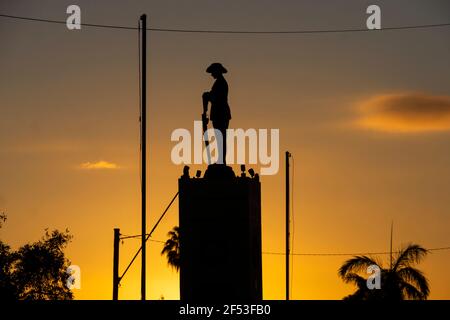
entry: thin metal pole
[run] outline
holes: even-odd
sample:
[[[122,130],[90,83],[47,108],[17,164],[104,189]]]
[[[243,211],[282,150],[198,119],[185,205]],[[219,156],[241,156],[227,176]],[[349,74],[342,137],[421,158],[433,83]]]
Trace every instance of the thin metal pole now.
[[[393,221],[391,221],[391,226],[390,243],[390,269],[392,270],[393,253]]]
[[[146,93],[146,33],[147,23],[146,25],[147,18],[145,14],[140,16],[141,22],[141,33],[142,37],[141,54],[142,63],[141,78],[142,87],[141,108],[141,137],[142,141],[141,160],[142,176],[141,181],[141,196],[142,204],[141,202],[142,218],[142,255],[141,278],[141,300],[146,300],[146,164]]]
[[[289,300],[289,291],[290,287],[289,275],[290,245],[289,246],[290,239],[290,214],[289,210],[290,206],[290,192],[289,169],[289,160],[290,154],[287,150],[285,156],[286,165],[285,163],[286,171],[286,226],[286,257],[285,255],[286,261],[286,300]]]
[[[119,275],[119,255],[120,233],[120,229],[118,228],[114,228],[114,242],[113,263],[113,300],[118,300]]]

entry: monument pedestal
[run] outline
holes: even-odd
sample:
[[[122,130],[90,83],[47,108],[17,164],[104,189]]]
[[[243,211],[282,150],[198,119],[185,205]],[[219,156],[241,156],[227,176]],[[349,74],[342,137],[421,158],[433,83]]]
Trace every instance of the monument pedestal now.
[[[180,238],[180,299],[190,301],[218,301],[235,300],[256,301],[262,299],[261,219],[261,188],[259,178],[243,177],[236,177],[231,167],[213,164],[209,166],[203,178],[191,178],[183,175],[179,180],[179,216]]]

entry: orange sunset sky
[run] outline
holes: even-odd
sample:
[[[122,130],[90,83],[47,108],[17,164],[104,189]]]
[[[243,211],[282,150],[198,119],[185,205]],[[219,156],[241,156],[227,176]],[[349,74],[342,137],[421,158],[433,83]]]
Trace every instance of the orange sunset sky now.
[[[390,224],[394,221],[394,249],[412,241],[430,249],[450,246],[450,40],[450,26],[426,29],[392,30],[354,33],[259,35],[148,32],[148,230],[152,227],[177,190],[177,180],[184,166],[171,163],[171,132],[177,128],[193,129],[193,120],[201,120],[201,93],[210,88],[213,82],[204,69],[212,62],[221,62],[228,68],[229,98],[233,118],[229,126],[235,128],[276,128],[280,130],[280,172],[276,175],[262,177],[262,246],[264,252],[284,252],[284,151],[289,150],[295,158],[294,189],[294,252],[301,253],[381,252],[389,250]],[[138,31],[87,27],[71,32],[63,25],[0,18],[0,210],[7,213],[8,221],[0,231],[1,239],[15,248],[39,239],[46,229],[69,229],[75,237],[67,249],[68,258],[81,268],[81,289],[74,292],[77,299],[112,299],[112,279],[113,228],[118,226],[125,235],[140,233],[138,54]],[[76,3],[81,7],[83,23],[137,26],[139,15],[147,13],[150,27],[190,29],[263,30],[365,29],[367,7],[372,1],[117,1],[42,1],[0,0],[0,13],[5,14],[65,21],[67,5]],[[292,299],[341,299],[355,288],[338,279],[337,270],[349,256],[295,256],[293,264]],[[382,27],[450,23],[450,3],[446,1],[375,1],[382,9]],[[168,267],[159,242],[150,242],[148,246],[147,299],[179,299],[178,274]],[[431,252],[419,266],[430,279],[431,299],[450,299],[450,250]],[[263,254],[263,294],[265,299],[284,299],[284,256]],[[138,259],[121,283],[120,299],[140,299],[140,263]],[[167,232],[179,222],[177,201],[155,232],[152,239],[165,240]],[[122,272],[140,245],[139,240],[130,239],[121,244],[120,267]],[[192,166],[191,173],[207,168],[203,166]]]

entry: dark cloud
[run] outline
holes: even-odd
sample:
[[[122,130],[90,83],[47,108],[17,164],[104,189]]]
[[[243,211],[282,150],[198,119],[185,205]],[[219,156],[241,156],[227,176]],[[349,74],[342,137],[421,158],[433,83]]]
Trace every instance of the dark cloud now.
[[[450,130],[450,96],[435,96],[422,93],[413,93],[406,93],[377,95],[361,102],[358,106],[361,114],[357,121],[358,126],[365,128],[390,132],[418,132],[441,131],[446,131]]]

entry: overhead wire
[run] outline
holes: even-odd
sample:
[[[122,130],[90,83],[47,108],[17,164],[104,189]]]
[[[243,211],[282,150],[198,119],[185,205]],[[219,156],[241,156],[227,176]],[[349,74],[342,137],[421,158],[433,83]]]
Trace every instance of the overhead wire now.
[[[364,252],[342,253],[295,253],[293,252],[289,255],[296,256],[360,256],[364,255],[368,256],[373,255],[389,255],[391,252]],[[446,247],[429,248],[425,250],[432,252],[433,251],[441,251],[450,250],[450,246]],[[262,254],[269,255],[281,255],[283,256],[287,254],[285,252],[263,251]],[[142,235],[133,235],[131,236],[125,236],[119,239],[127,239],[138,238]],[[150,239],[150,241],[161,243],[165,243],[165,241],[156,239]],[[391,253],[397,254],[401,252],[400,251],[395,251]]]
[[[147,242],[151,236],[154,231],[162,220],[167,212],[178,196],[180,192],[176,192],[175,196],[172,199],[158,220],[150,232],[151,233],[146,234],[146,237],[145,242]],[[139,254],[142,250],[142,246],[140,246],[140,247],[128,265],[125,270],[119,278],[119,283],[121,280],[125,275]],[[159,241],[157,242],[161,242],[163,241]],[[141,236],[143,235],[138,235]]]
[[[372,255],[388,255],[392,252],[354,252],[355,253],[291,253],[291,255],[296,256],[358,256],[367,255],[365,256]],[[425,249],[428,251],[435,251],[450,250],[450,246],[448,247],[443,247]],[[262,252],[263,254],[270,255],[285,255],[285,253],[281,252]],[[400,251],[396,251],[392,253],[398,254]]]
[[[151,27],[145,30],[156,32],[177,33],[195,33],[218,34],[262,34],[260,35],[269,34],[314,34],[337,33],[371,32],[376,32],[394,30],[428,29],[433,28],[446,27],[450,26],[450,22],[445,23],[424,24],[416,25],[394,26],[388,27],[384,27],[380,29],[354,28],[330,29],[325,29],[321,30],[319,29],[309,30],[305,29],[299,30],[223,30],[201,29],[191,29],[171,28]],[[0,17],[18,20],[59,24],[66,24],[66,21],[21,16],[6,14],[0,14]],[[140,27],[107,24],[89,23],[80,23],[81,26],[112,29],[131,30],[136,30]]]

